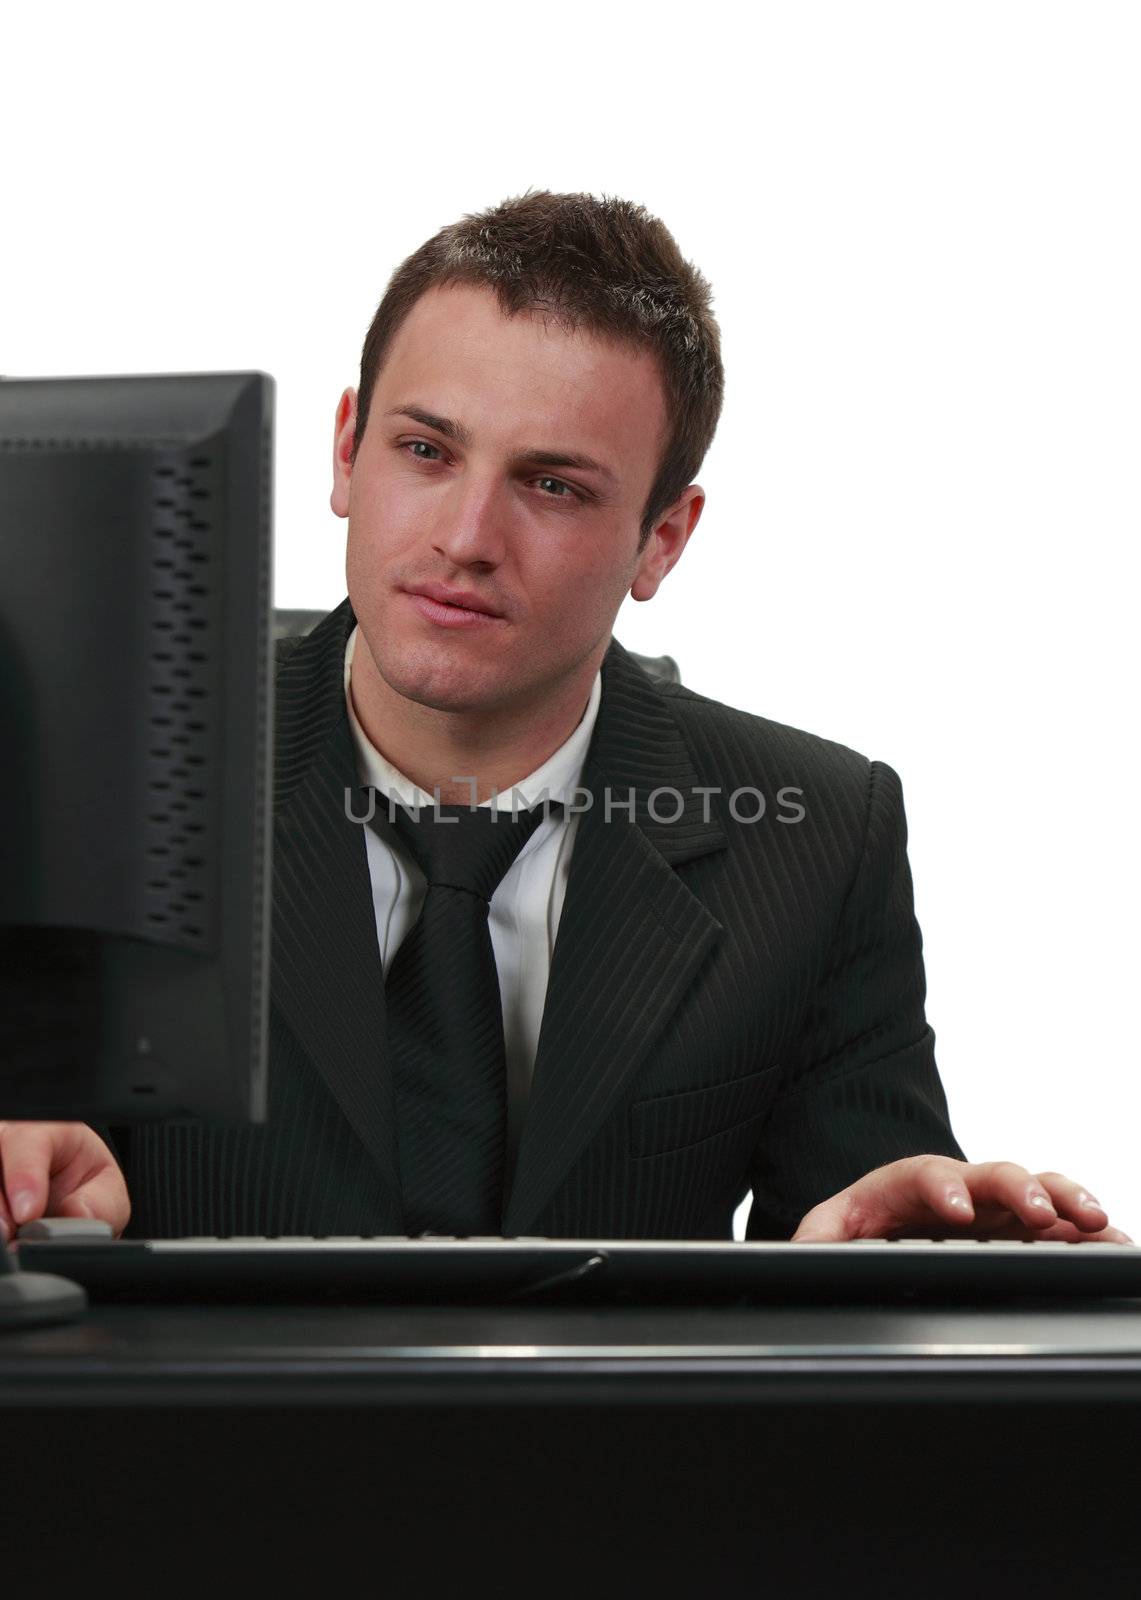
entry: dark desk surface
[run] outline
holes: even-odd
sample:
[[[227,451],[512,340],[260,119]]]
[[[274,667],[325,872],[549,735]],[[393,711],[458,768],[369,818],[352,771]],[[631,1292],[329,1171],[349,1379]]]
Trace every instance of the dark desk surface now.
[[[964,1596],[1136,1598],[1141,1558],[1136,1460],[1141,1429],[1141,1299],[977,1307],[598,1307],[93,1305],[84,1320],[0,1337],[0,1499],[12,1549],[49,1554],[55,1592],[88,1582],[94,1569],[119,1575],[118,1594],[361,1592],[434,1599],[475,1593],[490,1576],[497,1597],[826,1596],[963,1600]]]
[[[1105,1298],[1076,1305],[1072,1300],[995,1306],[571,1307],[268,1305],[230,1306],[93,1304],[82,1321],[0,1336],[0,1401],[3,1405],[289,1403],[332,1405],[535,1401],[706,1399],[762,1400],[870,1398],[915,1400],[992,1396],[1030,1389],[1042,1400],[1100,1396],[1141,1401],[1141,1299]]]

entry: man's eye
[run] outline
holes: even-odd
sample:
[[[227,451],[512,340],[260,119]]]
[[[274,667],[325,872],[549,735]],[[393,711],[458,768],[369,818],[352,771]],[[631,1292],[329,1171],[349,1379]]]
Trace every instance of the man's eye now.
[[[542,492],[546,498],[566,500],[579,500],[583,497],[564,481],[548,476],[544,476],[532,481],[543,487]],[[423,440],[404,441],[398,448],[413,454],[414,458],[426,462],[433,461],[442,455],[440,448]],[[544,486],[553,486],[555,493]],[[433,451],[432,455],[419,453]]]

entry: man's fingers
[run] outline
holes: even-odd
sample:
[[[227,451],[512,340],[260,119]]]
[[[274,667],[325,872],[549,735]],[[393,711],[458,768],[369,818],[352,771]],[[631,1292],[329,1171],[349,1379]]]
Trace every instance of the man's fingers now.
[[[129,1221],[130,1205],[123,1176],[105,1142],[87,1125],[80,1123],[42,1123],[30,1122],[0,1122],[0,1173],[3,1196],[0,1202],[0,1220],[10,1241],[20,1224],[44,1216],[93,1216],[109,1222],[118,1235]]]
[[[965,1164],[960,1176],[968,1182],[976,1213],[976,1221],[983,1225],[991,1221],[1001,1224],[1004,1214],[1017,1219],[1037,1237],[1067,1237],[1108,1238],[1108,1214],[1093,1195],[1079,1183],[1056,1172],[1034,1174],[1012,1162]],[[1068,1226],[1063,1236],[1055,1234],[1054,1229],[1060,1221]],[[1116,1242],[1132,1242],[1119,1230],[1112,1230],[1121,1236]]]
[[[1063,1222],[1050,1229],[1046,1237],[1050,1241],[1085,1244],[1102,1242],[1124,1244],[1134,1244],[1133,1239],[1121,1229],[1110,1226],[1092,1233],[1078,1228],[1072,1224]]]
[[[973,1221],[974,1212],[960,1176],[967,1165],[948,1157],[927,1155],[899,1159],[871,1172],[846,1189],[815,1206],[802,1220],[791,1242],[832,1242],[897,1234],[925,1237],[938,1233],[947,1221],[961,1226]],[[967,1204],[954,1204],[950,1199],[951,1194],[962,1194]]]
[[[950,1228],[980,1232],[990,1227],[1037,1236],[1060,1221],[1047,1187],[1025,1169],[1012,1162],[966,1163],[954,1158],[934,1154],[903,1158],[877,1169],[807,1213],[793,1238],[797,1242],[856,1239],[889,1235],[926,1237],[938,1235]],[[1104,1226],[1105,1214],[1097,1213],[1097,1222]],[[1073,1185],[1075,1197],[1081,1187]]]
[[[925,1155],[899,1159],[873,1171],[851,1188],[852,1200],[849,1209],[856,1228],[846,1236],[853,1238],[883,1236],[888,1233],[930,1235],[938,1232],[942,1223],[964,1228],[976,1221],[976,1210],[967,1176],[972,1170],[970,1165],[945,1156]]]
[[[58,1200],[51,1200],[47,1214],[56,1216],[97,1218],[110,1224],[116,1237],[120,1236],[130,1218],[130,1206],[125,1185],[118,1168],[108,1168],[90,1181]]]
[[[53,1156],[59,1142],[57,1130],[61,1124],[23,1122],[0,1122],[0,1170],[6,1202],[5,1219],[11,1233],[13,1225],[44,1215],[53,1163]]]
[[[1097,1199],[1083,1186],[1057,1172],[1037,1173],[1037,1180],[1051,1196],[1059,1216],[1069,1219],[1080,1229],[1087,1232],[1099,1233],[1105,1226],[1108,1220],[1108,1214]]]
[[[933,1194],[940,1179],[945,1190],[941,1214],[953,1220],[973,1221],[980,1227],[1012,1216],[1036,1237],[1058,1222],[1060,1214],[1047,1187],[1026,1169],[1013,1162],[959,1163],[947,1158],[933,1158],[940,1162],[939,1170],[930,1167],[923,1175]],[[961,1204],[965,1194],[970,1210]]]
[[[1126,1233],[1108,1226],[1108,1216],[1092,1195],[1079,1184],[1055,1172],[1034,1174],[1013,1162],[968,1163],[934,1154],[903,1158],[875,1170],[806,1213],[793,1237],[793,1242],[827,1242],[876,1237],[939,1237],[951,1230],[997,1239],[1043,1238],[1047,1240],[1133,1243]]]

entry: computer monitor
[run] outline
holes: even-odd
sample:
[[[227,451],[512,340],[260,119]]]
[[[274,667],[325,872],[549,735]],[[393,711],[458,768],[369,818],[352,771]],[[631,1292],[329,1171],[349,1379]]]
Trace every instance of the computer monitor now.
[[[0,379],[0,1117],[116,1123],[185,1116],[239,1124],[265,1121],[266,1107],[272,764],[272,647],[271,518],[273,379],[259,372]]]

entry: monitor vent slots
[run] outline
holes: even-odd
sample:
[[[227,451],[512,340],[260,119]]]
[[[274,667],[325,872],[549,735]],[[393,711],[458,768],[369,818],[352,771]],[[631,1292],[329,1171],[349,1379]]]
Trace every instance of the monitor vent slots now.
[[[190,458],[173,456],[155,468],[153,484],[154,515],[152,569],[150,729],[147,836],[146,922],[182,947],[206,949],[210,939],[212,911],[205,865],[208,856],[205,768],[208,758],[215,697],[207,643],[211,597],[211,504],[215,491],[214,458],[198,454]]]

